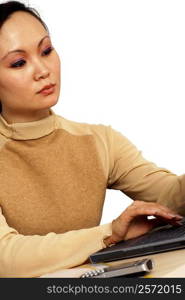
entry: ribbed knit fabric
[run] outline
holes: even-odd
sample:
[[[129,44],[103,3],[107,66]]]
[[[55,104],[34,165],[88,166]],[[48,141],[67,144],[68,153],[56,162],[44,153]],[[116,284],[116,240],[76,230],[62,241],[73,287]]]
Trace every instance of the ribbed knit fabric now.
[[[0,114],[0,206],[4,215],[0,215],[0,277],[35,277],[64,268],[69,268],[83,263],[91,253],[95,252],[105,247],[103,239],[111,234],[111,223],[100,225],[106,189],[119,189],[133,199],[158,202],[168,206],[183,214],[185,213],[185,175],[178,176],[165,169],[160,168],[143,158],[140,151],[124,136],[110,126],[74,122],[57,115],[50,109],[50,116],[35,122],[8,124]]]

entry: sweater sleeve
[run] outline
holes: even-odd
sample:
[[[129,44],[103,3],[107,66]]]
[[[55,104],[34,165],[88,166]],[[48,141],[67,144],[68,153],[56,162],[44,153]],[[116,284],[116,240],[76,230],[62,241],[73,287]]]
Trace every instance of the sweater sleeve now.
[[[87,229],[76,230],[67,232],[62,234],[49,233],[43,236],[36,235],[30,236],[25,236],[19,233],[13,228],[9,227],[0,209],[0,277],[38,277],[44,274],[53,272],[65,268],[70,268],[84,263],[91,254],[106,247],[103,241],[104,238],[111,235],[112,231],[110,223]]]
[[[177,212],[185,215],[185,175],[178,176],[166,169],[158,167],[156,164],[145,159],[140,152],[127,138],[117,131],[108,126],[108,131],[110,155],[110,169],[108,183],[108,189],[118,189],[120,190],[134,200],[140,200],[159,203],[169,207]]]

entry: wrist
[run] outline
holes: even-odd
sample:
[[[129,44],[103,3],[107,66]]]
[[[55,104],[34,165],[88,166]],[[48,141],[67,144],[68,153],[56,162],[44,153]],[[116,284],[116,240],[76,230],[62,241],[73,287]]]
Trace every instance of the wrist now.
[[[111,232],[112,234],[109,236],[105,238],[104,239],[103,241],[106,247],[109,247],[116,244],[116,243],[113,237],[113,224],[114,220],[113,220],[111,224]]]
[[[106,247],[110,247],[116,244],[114,240],[113,241],[112,236],[108,236],[110,237],[105,238],[103,241]]]

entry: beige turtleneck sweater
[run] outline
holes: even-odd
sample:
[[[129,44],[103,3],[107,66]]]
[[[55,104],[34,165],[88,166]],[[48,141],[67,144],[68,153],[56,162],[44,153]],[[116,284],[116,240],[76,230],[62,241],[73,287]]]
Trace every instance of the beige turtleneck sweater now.
[[[50,116],[35,122],[8,124],[0,114],[0,205],[3,214],[0,213],[0,277],[35,277],[64,268],[74,267],[85,262],[89,255],[105,247],[103,239],[111,234],[111,223],[100,225],[106,189],[118,189],[122,191],[134,200],[157,201],[174,209],[181,214],[185,213],[185,177],[176,175],[165,169],[160,168],[143,158],[141,154],[133,144],[123,135],[109,126],[74,122],[57,115],[50,109]]]

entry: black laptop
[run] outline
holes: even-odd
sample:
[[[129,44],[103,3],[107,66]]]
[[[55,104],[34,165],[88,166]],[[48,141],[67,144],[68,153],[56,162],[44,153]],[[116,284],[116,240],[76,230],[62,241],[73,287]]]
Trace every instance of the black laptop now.
[[[94,253],[89,257],[92,263],[111,261],[135,257],[162,252],[170,251],[185,248],[185,216],[181,221],[183,225],[179,226],[166,225],[156,228],[148,233],[143,235],[139,237],[117,243],[117,244]]]

